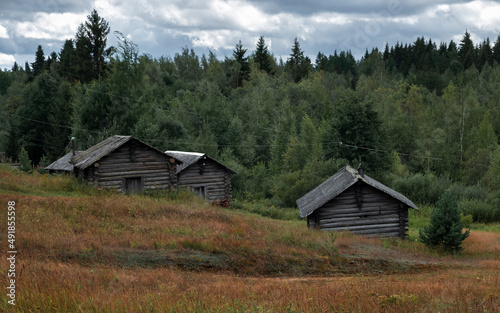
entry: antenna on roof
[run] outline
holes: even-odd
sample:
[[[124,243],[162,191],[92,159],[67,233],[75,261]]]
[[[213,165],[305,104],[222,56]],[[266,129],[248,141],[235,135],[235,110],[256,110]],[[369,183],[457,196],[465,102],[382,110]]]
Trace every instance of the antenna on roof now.
[[[71,138],[72,148],[72,154],[74,157],[76,153],[75,152],[75,137],[73,137]]]
[[[359,175],[364,178],[364,168],[363,170],[362,165],[363,164],[359,163],[358,168],[357,170]]]

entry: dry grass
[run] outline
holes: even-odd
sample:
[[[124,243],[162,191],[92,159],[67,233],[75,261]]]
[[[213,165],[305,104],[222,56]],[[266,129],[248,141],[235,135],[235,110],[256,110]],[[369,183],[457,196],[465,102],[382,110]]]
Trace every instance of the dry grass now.
[[[25,175],[0,168],[0,204],[16,200],[17,290],[17,307],[8,306],[5,293],[0,294],[0,311],[33,312],[382,312],[500,312],[500,234],[473,231],[464,244],[465,252],[459,256],[442,255],[429,251],[418,242],[360,237],[348,233],[332,234],[307,230],[304,221],[277,221],[249,214],[211,206],[189,194],[179,194],[174,197],[127,196],[103,192],[72,190],[76,183],[69,178]],[[0,260],[3,283],[7,285],[5,270],[8,264],[3,256]],[[6,225],[6,214],[1,214],[0,224]],[[0,230],[5,239],[5,229]]]
[[[406,275],[344,276],[286,278],[240,277],[234,274],[181,271],[169,268],[146,269],[142,268],[127,269],[103,265],[84,266],[47,260],[43,262],[27,260],[22,262],[21,282],[18,286],[19,294],[17,308],[18,312],[209,312],[436,312],[498,312],[500,308],[500,283],[497,268],[465,269],[448,269],[440,271]]]

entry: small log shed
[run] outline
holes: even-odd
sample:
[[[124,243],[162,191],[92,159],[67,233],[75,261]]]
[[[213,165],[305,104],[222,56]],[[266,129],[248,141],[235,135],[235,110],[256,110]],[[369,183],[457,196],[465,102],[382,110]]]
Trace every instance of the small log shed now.
[[[165,154],[161,151],[131,136],[120,136],[116,135],[108,138],[103,141],[84,151],[79,152],[72,156],[69,162],[73,167],[73,172],[76,177],[80,177],[91,185],[106,189],[113,189],[121,192],[130,193],[138,193],[147,190],[173,188],[177,187],[177,165],[182,164],[182,162],[172,156]],[[64,160],[59,163],[64,164]]]
[[[218,203],[223,206],[228,206],[232,205],[232,192],[231,175],[236,174],[236,172],[219,162],[203,153],[178,151],[166,151],[165,153],[174,157],[184,163],[177,167],[177,178],[179,186],[184,186],[196,192],[198,196],[202,197],[210,202]]]
[[[407,238],[408,224],[408,208],[419,210],[414,203],[399,193],[364,174],[362,169],[356,170],[350,166],[346,166],[298,200],[297,203],[301,217],[307,217],[307,224],[309,228],[314,228],[326,231],[335,231],[348,230],[357,234],[391,237]]]

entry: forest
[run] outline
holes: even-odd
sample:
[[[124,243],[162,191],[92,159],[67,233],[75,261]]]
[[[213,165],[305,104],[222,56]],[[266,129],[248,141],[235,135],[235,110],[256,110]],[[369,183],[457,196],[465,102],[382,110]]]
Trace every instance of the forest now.
[[[464,215],[471,215],[475,222],[500,222],[500,36],[493,42],[488,38],[475,46],[467,30],[460,42],[438,43],[422,37],[410,43],[398,43],[394,46],[386,45],[383,51],[372,47],[357,61],[349,51],[318,52],[315,60],[311,60],[301,48],[298,39],[291,41],[290,55],[285,60],[276,58],[261,36],[255,47],[244,47],[240,42],[235,44],[232,56],[222,59],[212,52],[200,56],[186,46],[173,56],[154,57],[141,53],[139,47],[118,32],[111,33],[110,24],[94,10],[80,26],[74,38],[66,41],[61,49],[46,56],[42,46],[35,51],[35,62],[22,65],[15,63],[10,70],[0,70],[0,149],[11,162],[18,161],[22,151],[26,152],[34,167],[41,169],[69,151],[70,137],[76,137],[77,150],[82,150],[112,135],[132,135],[160,149],[204,152],[238,172],[233,178],[235,198],[242,201],[263,203],[277,208],[296,206],[294,201],[347,164],[356,167],[362,162],[366,174],[404,194],[417,204],[434,206],[446,189],[453,192]],[[107,46],[108,36],[117,36],[118,46]]]

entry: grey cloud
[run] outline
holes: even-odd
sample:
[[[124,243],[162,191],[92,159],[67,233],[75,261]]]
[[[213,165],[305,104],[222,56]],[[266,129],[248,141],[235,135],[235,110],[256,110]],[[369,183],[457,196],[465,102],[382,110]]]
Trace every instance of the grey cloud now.
[[[250,0],[250,2],[255,4],[263,10],[272,14],[281,13],[292,13],[300,15],[309,15],[324,12],[333,12],[356,15],[377,14],[381,14],[400,15],[404,16],[422,13],[430,7],[434,7],[441,4],[458,4],[471,2],[471,0],[430,0],[418,1],[396,0],[377,0],[369,1],[361,0],[339,1],[332,1],[314,0],[310,1],[296,0],[276,0],[272,1],[262,0]]]
[[[131,40],[138,45],[140,52],[157,57],[163,56],[172,57],[184,47],[193,48],[198,55],[205,54],[211,49],[221,58],[231,55],[235,44],[240,40],[250,54],[254,49],[258,36],[264,36],[273,54],[286,60],[290,54],[294,38],[298,37],[302,48],[313,61],[319,51],[332,55],[334,51],[351,50],[357,59],[373,47],[384,48],[385,44],[410,43],[422,36],[435,42],[449,42],[452,38],[463,35],[466,28],[480,38],[496,39],[497,33],[481,30],[463,20],[463,12],[451,10],[444,12],[437,9],[440,4],[460,4],[472,2],[463,0],[419,1],[395,0],[306,1],[290,0],[247,0],[238,4],[244,8],[251,4],[263,13],[262,18],[267,19],[262,25],[255,23],[249,26],[223,12],[211,9],[212,0],[150,0],[146,2],[127,0],[106,0],[106,7],[96,8],[101,16],[108,21],[112,29],[131,36]],[[3,4],[0,14],[0,24],[6,27],[15,21],[29,21],[35,12],[68,12],[89,14],[94,5],[105,3],[92,0],[76,1],[50,0],[30,1],[22,0]],[[35,40],[12,36],[8,39],[0,39],[0,52],[11,55],[30,55],[32,63],[37,45],[41,43],[46,55],[53,51],[59,52],[64,41],[52,40]],[[317,17],[329,17],[333,13],[342,16],[348,23],[333,23],[317,21]],[[217,35],[218,45],[196,46],[202,39],[208,42]],[[114,36],[109,35],[108,45],[117,45]],[[12,35],[12,27],[7,30]]]
[[[67,12],[78,12],[87,11],[91,10],[91,4],[89,1],[71,0],[20,0],[16,1],[2,1],[2,12],[9,12],[9,15],[15,13],[24,13],[24,15],[30,15],[30,13],[37,12],[53,13],[54,12],[60,13]]]

